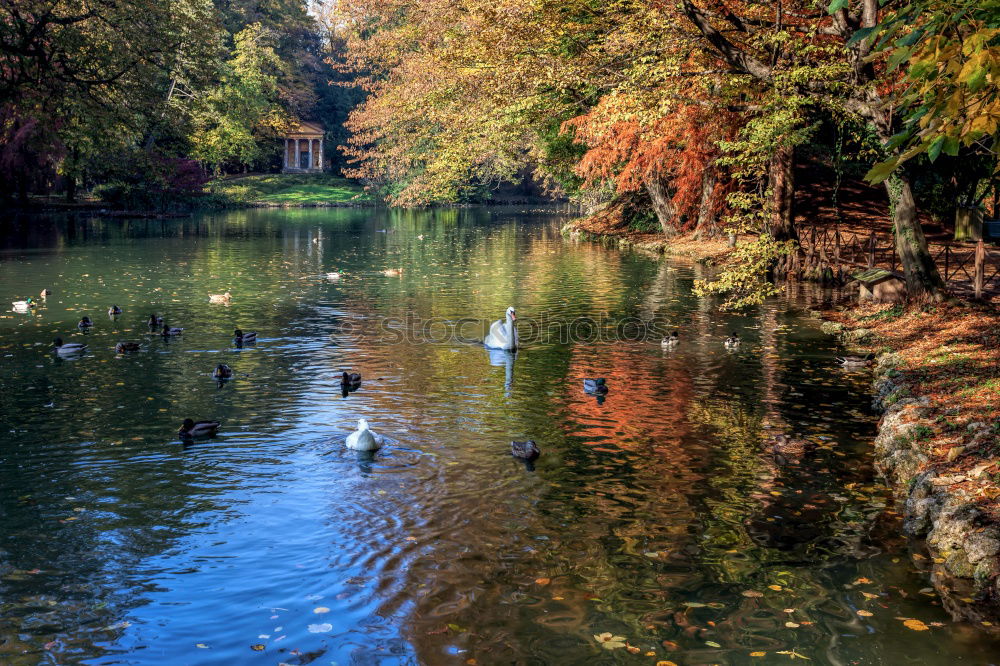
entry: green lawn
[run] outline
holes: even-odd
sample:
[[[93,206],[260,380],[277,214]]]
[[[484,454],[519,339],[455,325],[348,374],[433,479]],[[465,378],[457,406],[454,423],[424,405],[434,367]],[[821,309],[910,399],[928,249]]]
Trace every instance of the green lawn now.
[[[212,181],[208,187],[210,192],[221,195],[236,203],[262,202],[293,205],[313,205],[327,203],[353,203],[370,201],[371,197],[357,184],[346,179],[326,174],[260,174]]]

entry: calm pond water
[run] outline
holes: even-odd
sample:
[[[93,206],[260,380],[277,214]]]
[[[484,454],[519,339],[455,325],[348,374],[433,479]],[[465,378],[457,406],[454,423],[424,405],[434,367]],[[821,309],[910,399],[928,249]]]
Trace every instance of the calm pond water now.
[[[1000,649],[970,627],[951,623],[909,555],[869,455],[874,426],[866,373],[837,369],[834,343],[804,311],[805,294],[774,301],[748,315],[723,314],[690,292],[699,268],[564,240],[557,216],[509,210],[396,211],[336,210],[248,211],[170,221],[34,220],[3,225],[0,274],[4,303],[51,288],[54,293],[30,315],[5,311],[0,321],[0,662],[6,664],[656,664],[780,664],[805,656],[813,664],[982,664],[1000,660]],[[515,359],[451,335],[478,336],[509,304],[517,307],[523,346]],[[801,465],[779,465],[763,451],[776,432],[794,433],[819,445]],[[361,416],[393,441],[371,460],[345,449],[342,440]],[[219,419],[218,437],[184,447],[175,434],[184,417]],[[536,439],[543,452],[532,471],[509,455],[510,439]],[[179,339],[149,336],[144,321],[154,311],[185,331]],[[90,345],[82,358],[61,358],[51,352],[54,337]],[[675,351],[661,351],[658,334],[642,339],[642,330],[680,330],[682,341]],[[602,400],[582,392],[583,377],[606,376],[611,392]],[[338,375],[344,369],[363,373],[362,388],[344,397]],[[256,347],[233,348],[233,328],[258,331]],[[232,365],[237,377],[220,386],[209,375],[220,361]],[[117,357],[112,348],[118,340],[142,341],[142,351]],[[734,353],[721,344],[731,330],[745,339]],[[229,289],[231,306],[209,304],[208,295]],[[85,314],[97,323],[87,334],[74,325]],[[113,302],[125,310],[115,321],[104,314]]]

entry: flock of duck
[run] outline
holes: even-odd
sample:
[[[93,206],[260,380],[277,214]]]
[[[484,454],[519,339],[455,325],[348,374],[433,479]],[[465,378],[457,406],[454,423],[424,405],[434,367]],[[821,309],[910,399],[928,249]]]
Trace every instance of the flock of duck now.
[[[186,441],[194,438],[214,436],[222,423],[215,421],[196,421],[186,418],[178,432],[179,437]],[[161,317],[151,313],[146,322],[151,333],[167,338],[183,335],[184,328],[168,326]],[[60,337],[55,337],[53,344],[54,350],[60,357],[72,357],[82,355],[89,346],[84,343],[67,343]],[[257,337],[256,332],[242,330],[238,328],[234,330],[233,344],[238,348],[255,345]],[[142,343],[131,341],[118,341],[115,346],[115,354],[123,354],[142,350]],[[228,364],[220,363],[212,371],[212,377],[218,380],[225,380],[234,377],[234,372]],[[37,306],[37,302],[29,296],[27,299],[12,302],[13,310],[21,313],[29,312]],[[209,294],[210,303],[230,304],[232,295],[228,292],[221,294]],[[77,324],[78,329],[85,332],[93,328],[95,324],[89,316],[83,316]],[[116,318],[124,312],[118,304],[114,304],[106,310],[109,317]],[[43,289],[39,295],[44,300],[53,292],[49,289]],[[360,385],[360,375],[351,375],[357,378],[354,389]],[[348,374],[344,372],[346,380]]]
[[[519,342],[515,307],[507,307],[504,318],[493,322],[483,345],[489,349],[515,352]],[[373,432],[366,419],[360,419],[356,430],[346,437],[345,444],[348,449],[365,452],[375,452],[383,446],[385,438]],[[797,459],[810,450],[811,443],[777,434],[772,440],[772,454],[779,463]],[[214,436],[222,423],[215,421],[195,421],[189,418],[184,420],[177,434],[183,441]],[[533,440],[511,442],[511,455],[530,464],[540,456],[540,449]],[[182,335],[184,329],[170,326],[155,314],[150,314],[147,323],[150,330],[166,338]],[[586,378],[583,383],[584,391],[602,401],[609,389],[605,378]],[[61,356],[81,355],[88,347],[83,343],[65,343],[61,337],[55,337],[54,344],[55,352]],[[341,388],[344,397],[361,387],[361,374],[343,371],[341,379]],[[841,356],[836,358],[844,367],[857,368],[867,366],[872,360],[872,354],[861,356]],[[256,343],[257,333],[236,328],[234,332],[234,345],[239,348]],[[220,362],[212,372],[212,377],[221,381],[232,378],[234,374],[230,366]],[[679,331],[674,331],[661,339],[661,346],[666,350],[675,350],[680,343]],[[115,345],[115,353],[122,354],[141,350],[140,342],[120,341]],[[738,333],[733,332],[722,341],[725,349],[736,350],[742,345]],[[32,298],[11,303],[16,312],[28,312],[37,305]],[[230,304],[232,296],[228,291],[223,294],[209,294],[210,303]],[[87,316],[83,316],[76,326],[84,332],[93,327],[95,323]],[[107,311],[112,319],[122,314],[123,309],[114,303]],[[48,288],[41,291],[42,300],[52,293]],[[329,273],[328,279],[339,279],[339,273]],[[400,274],[391,268],[393,275]]]

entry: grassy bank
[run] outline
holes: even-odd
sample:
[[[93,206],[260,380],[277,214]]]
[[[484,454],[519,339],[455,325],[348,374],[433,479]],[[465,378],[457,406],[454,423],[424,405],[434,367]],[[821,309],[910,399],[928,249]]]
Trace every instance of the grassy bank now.
[[[328,174],[257,174],[239,177],[233,177],[212,181],[207,188],[214,198],[219,198],[235,206],[272,205],[285,206],[363,205],[372,204],[372,199],[359,184]]]
[[[660,232],[651,232],[645,229],[606,226],[592,217],[572,221],[564,226],[562,230],[563,234],[572,238],[595,242],[622,249],[635,249],[663,255],[688,257],[696,261],[715,264],[723,264],[732,251],[726,238],[698,239],[692,234],[682,234],[667,238]]]

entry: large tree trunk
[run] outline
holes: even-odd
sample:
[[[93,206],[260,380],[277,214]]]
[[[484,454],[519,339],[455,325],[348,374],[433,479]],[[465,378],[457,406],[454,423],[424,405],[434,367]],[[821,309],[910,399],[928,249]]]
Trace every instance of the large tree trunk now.
[[[712,198],[717,179],[715,170],[710,167],[703,172],[702,191],[694,235],[697,240],[714,237],[717,231]]]
[[[794,224],[794,146],[780,146],[771,160],[769,177],[772,193],[772,215],[770,227],[771,235],[777,241],[796,240],[797,236]]]
[[[675,221],[676,213],[667,184],[660,178],[650,178],[645,183],[646,189],[651,199],[653,208],[665,236],[670,237],[675,235],[677,231]]]
[[[898,175],[886,180],[885,185],[891,201],[895,195],[894,230],[897,252],[903,266],[907,285],[908,297],[911,301],[926,302],[941,302],[947,298],[946,286],[931,255],[920,224],[917,219],[917,211],[909,179],[900,168]]]

